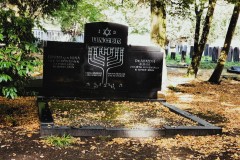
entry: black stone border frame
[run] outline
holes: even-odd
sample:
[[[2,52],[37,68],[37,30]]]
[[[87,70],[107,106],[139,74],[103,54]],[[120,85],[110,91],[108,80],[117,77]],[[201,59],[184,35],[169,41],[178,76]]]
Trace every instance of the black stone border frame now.
[[[40,135],[42,136],[57,135],[61,135],[68,134],[72,136],[79,137],[86,137],[105,136],[127,138],[142,138],[153,137],[170,136],[174,136],[178,134],[181,135],[192,135],[199,136],[221,134],[223,129],[214,125],[198,117],[167,103],[165,99],[111,99],[111,101],[130,101],[147,102],[145,101],[154,102],[158,102],[169,109],[171,111],[179,115],[189,119],[197,123],[200,126],[165,126],[162,128],[144,128],[139,129],[119,128],[107,128],[99,126],[95,126],[87,127],[76,128],[64,126],[59,127],[54,125],[53,118],[50,110],[48,106],[48,101],[52,99],[67,100],[96,100],[105,101],[109,99],[101,99],[79,98],[69,98],[67,97],[63,98],[55,97],[51,98],[43,97],[37,97],[37,104],[39,113],[40,125]]]

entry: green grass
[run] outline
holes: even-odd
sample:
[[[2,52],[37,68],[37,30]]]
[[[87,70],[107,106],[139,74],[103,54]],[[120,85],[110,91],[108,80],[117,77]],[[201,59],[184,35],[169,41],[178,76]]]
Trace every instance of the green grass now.
[[[69,135],[64,134],[63,136],[48,136],[44,138],[44,142],[51,146],[63,148],[69,146],[74,143],[75,143],[76,139],[73,137]]]
[[[203,56],[201,61],[200,66],[199,68],[202,69],[213,69],[215,68],[217,63],[215,63],[211,61],[211,57],[207,56]],[[170,56],[169,54],[166,58],[166,61],[167,65],[180,65],[181,63],[181,55],[177,53],[176,55],[176,59],[174,60],[170,58]],[[240,62],[226,62],[225,66],[223,67],[226,69],[231,67],[232,66],[240,66]],[[187,55],[186,62],[189,65],[191,62],[191,58],[190,60],[189,55]]]

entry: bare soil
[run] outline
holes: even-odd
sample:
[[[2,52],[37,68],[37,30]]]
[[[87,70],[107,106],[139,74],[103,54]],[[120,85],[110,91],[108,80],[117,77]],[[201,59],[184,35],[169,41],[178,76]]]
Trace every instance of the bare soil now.
[[[194,80],[190,78],[185,77],[186,69],[174,69],[168,68],[168,84],[169,88],[164,92],[167,102],[196,115],[218,126],[223,127],[223,134],[219,135],[205,136],[182,136],[178,135],[174,137],[144,138],[122,138],[100,137],[78,138],[75,143],[63,148],[51,146],[43,141],[39,134],[39,122],[37,112],[36,101],[36,97],[21,97],[14,100],[10,100],[0,97],[0,160],[32,160],[45,159],[52,160],[61,159],[65,160],[86,159],[92,160],[99,159],[157,159],[161,160],[176,159],[228,159],[240,159],[240,81],[229,79],[223,79],[220,85],[216,85],[206,82],[212,71],[210,70],[202,70],[199,74],[199,78]]]

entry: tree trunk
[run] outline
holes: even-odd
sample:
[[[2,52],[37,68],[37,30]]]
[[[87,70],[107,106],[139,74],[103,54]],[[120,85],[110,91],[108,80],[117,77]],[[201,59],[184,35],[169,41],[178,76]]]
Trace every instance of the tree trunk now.
[[[213,18],[213,14],[215,9],[216,3],[217,0],[209,0],[209,2],[207,14],[205,18],[205,20],[201,37],[199,44],[198,42],[197,52],[195,52],[192,58],[191,64],[189,68],[188,69],[188,76],[196,75],[194,76],[197,77],[198,70],[202,56],[202,53],[204,49],[205,45],[206,44],[210,29],[211,23]]]
[[[164,53],[162,75],[162,84],[161,91],[164,92],[167,88],[167,73],[166,60],[165,55],[166,57],[165,49],[166,41],[167,43],[166,36],[166,6],[165,1],[161,0],[151,0],[151,37],[151,41],[160,46],[162,50],[160,50]]]
[[[209,80],[209,82],[217,84],[220,82],[220,78],[226,61],[231,44],[231,43],[234,33],[238,20],[240,11],[240,3],[236,3],[238,4],[235,4],[233,12],[228,29],[225,39],[224,45],[219,58],[218,61],[217,65],[214,71]]]
[[[163,50],[165,48],[166,38],[166,10],[164,1],[156,0],[151,0],[151,39],[154,43],[158,44]]]
[[[195,3],[195,7],[196,21],[195,28],[194,43],[194,48],[193,52],[191,65],[189,66],[187,74],[189,76],[194,75],[194,70],[192,66],[194,66],[194,64],[195,64],[197,63],[192,62],[196,59],[194,58],[196,54],[194,54],[198,52],[199,39],[200,37],[201,19],[203,11],[203,7],[204,7],[203,5],[199,5]]]

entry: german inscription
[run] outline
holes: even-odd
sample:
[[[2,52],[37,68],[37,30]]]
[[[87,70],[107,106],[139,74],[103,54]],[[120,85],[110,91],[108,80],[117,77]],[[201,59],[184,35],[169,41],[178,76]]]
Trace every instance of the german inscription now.
[[[48,55],[47,59],[49,64],[51,64],[52,68],[61,69],[59,68],[68,69],[74,69],[76,65],[80,63],[80,56],[64,56],[52,55]]]

